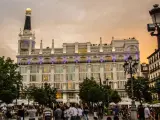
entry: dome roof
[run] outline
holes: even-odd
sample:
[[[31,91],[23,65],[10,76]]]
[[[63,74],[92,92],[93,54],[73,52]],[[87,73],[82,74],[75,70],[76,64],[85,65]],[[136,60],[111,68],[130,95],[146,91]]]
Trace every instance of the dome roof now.
[[[27,8],[26,10],[26,14],[27,13],[31,14],[31,10],[32,12],[31,8]]]

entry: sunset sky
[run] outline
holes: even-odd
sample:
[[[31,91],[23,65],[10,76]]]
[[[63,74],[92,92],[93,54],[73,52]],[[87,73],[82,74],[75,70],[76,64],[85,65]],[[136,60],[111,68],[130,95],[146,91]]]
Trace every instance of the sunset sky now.
[[[14,59],[18,49],[18,34],[20,30],[24,26],[25,10],[28,7],[32,9],[32,28],[36,34],[36,46],[39,47],[40,41],[42,38],[44,47],[51,46],[52,39],[55,38],[55,47],[62,47],[62,43],[73,42],[86,42],[99,43],[99,38],[102,37],[103,43],[111,43],[112,36],[116,39],[125,39],[129,38],[134,37],[139,40],[140,46],[141,62],[145,62],[148,60],[146,58],[152,53],[157,46],[157,41],[156,37],[151,37],[147,31],[146,24],[151,23],[151,19],[148,11],[152,8],[153,4],[160,4],[160,0],[0,0],[0,56],[8,56]]]

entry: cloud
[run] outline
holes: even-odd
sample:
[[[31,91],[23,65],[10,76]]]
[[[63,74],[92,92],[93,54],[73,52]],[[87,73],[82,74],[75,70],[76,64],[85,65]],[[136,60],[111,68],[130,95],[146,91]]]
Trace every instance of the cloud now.
[[[116,38],[122,38],[135,37],[139,40],[140,44],[141,55],[142,61],[146,61],[146,57],[153,52],[156,45],[156,39],[150,36],[146,29],[146,24],[151,22],[151,20],[148,12],[152,7],[152,5],[156,3],[160,3],[159,0],[117,0],[119,1],[111,0],[56,0],[8,0],[0,0],[0,6],[1,10],[0,12],[1,16],[0,23],[0,50],[7,51],[9,50],[13,52],[6,52],[5,55],[13,58],[14,60],[18,46],[18,34],[20,27],[23,28],[24,20],[24,13],[26,8],[28,7],[32,8],[32,27],[35,31],[36,35],[36,46],[39,46],[40,39],[43,39],[43,43],[45,47],[51,45],[51,39],[55,38],[55,42],[56,47],[61,47],[62,43],[82,41],[83,42],[89,41],[95,43],[99,42],[99,36],[103,37],[103,42],[110,43],[112,35]],[[146,52],[144,45],[148,47]],[[3,51],[0,55],[4,55]]]

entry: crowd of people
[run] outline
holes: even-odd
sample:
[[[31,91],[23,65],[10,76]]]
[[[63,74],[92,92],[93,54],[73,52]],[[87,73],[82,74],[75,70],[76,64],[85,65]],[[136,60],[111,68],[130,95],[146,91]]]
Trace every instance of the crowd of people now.
[[[60,103],[55,105],[53,106],[55,107],[46,107],[39,105],[26,106],[23,104],[18,106],[8,107],[4,106],[0,108],[0,120],[13,120],[11,119],[18,120],[37,120],[36,117],[39,120],[102,120],[105,112],[104,108],[100,105],[95,105],[97,106],[92,107],[92,110],[89,108],[87,104],[81,105],[73,103],[69,104],[70,105]],[[130,113],[131,111],[129,107],[123,106],[120,107],[116,105],[109,108],[108,110],[110,110],[110,114],[105,114],[109,117],[106,117],[106,120],[110,120],[114,119],[115,120],[119,120],[120,118],[124,120],[129,120],[130,118]],[[137,110],[138,114],[137,118],[140,120],[160,120],[159,113],[160,115],[160,109],[158,108],[151,108],[147,106],[143,107],[145,106],[140,105]],[[89,113],[91,112],[93,114],[92,117],[89,117]]]
[[[53,107],[35,106],[34,105],[30,106],[24,106],[24,104],[18,106],[8,107],[4,106],[1,108],[0,109],[0,120],[8,120],[12,119],[23,120],[27,120],[25,119],[26,117],[30,120],[36,120],[37,117],[40,120],[53,120],[51,119],[58,120],[81,120],[83,118],[84,120],[88,120],[88,117],[89,109],[87,105],[88,104],[82,105],[80,105],[72,103],[69,106],[65,104],[57,104]]]

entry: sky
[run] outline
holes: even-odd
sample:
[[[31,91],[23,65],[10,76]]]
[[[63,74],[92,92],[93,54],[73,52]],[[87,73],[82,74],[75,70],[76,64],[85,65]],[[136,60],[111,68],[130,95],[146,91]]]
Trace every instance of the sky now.
[[[51,46],[52,39],[55,39],[55,47],[62,47],[62,43],[81,42],[91,42],[96,44],[99,43],[99,38],[102,37],[103,43],[110,43],[113,36],[115,40],[121,39],[125,39],[135,37],[139,42],[141,62],[147,62],[147,58],[157,47],[157,41],[156,37],[151,37],[147,30],[147,24],[152,22],[148,11],[152,8],[153,4],[160,4],[160,0],[0,0],[0,13],[1,17],[0,22],[0,56],[5,56],[10,57],[15,60],[18,49],[18,36],[20,29],[24,27],[25,11],[26,8],[32,8],[32,30],[34,30],[36,35],[36,46],[39,47],[40,41],[42,38],[43,42],[43,46],[46,47]]]

